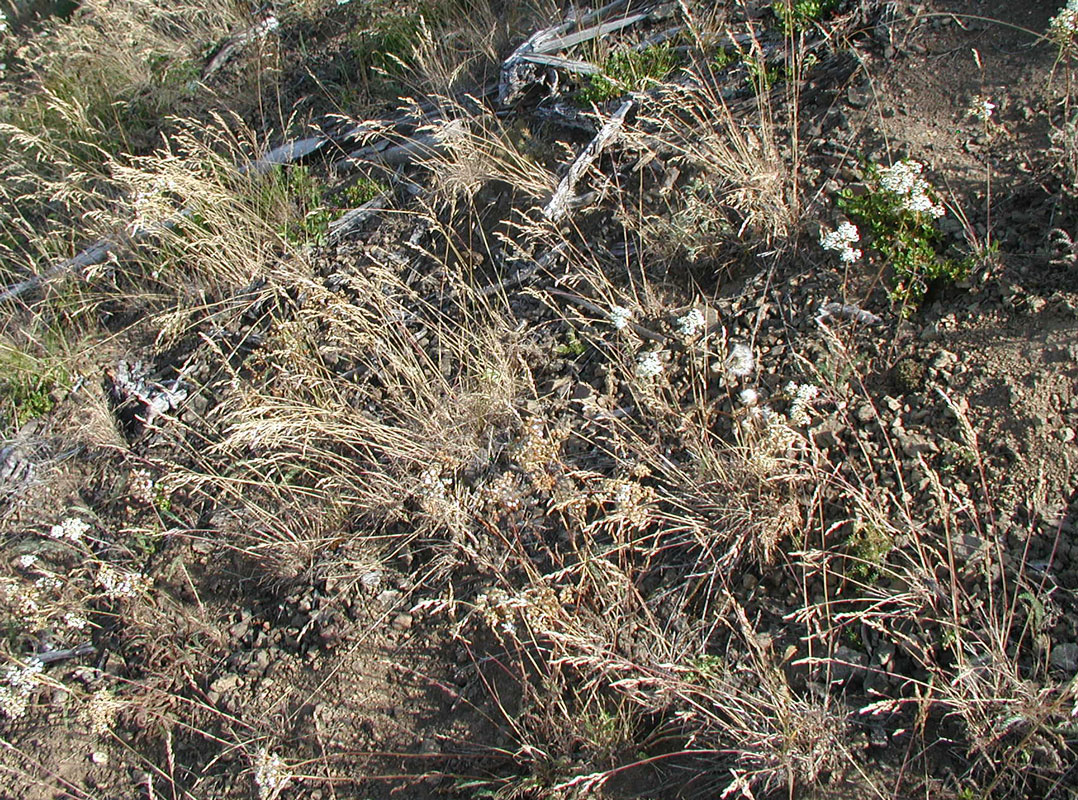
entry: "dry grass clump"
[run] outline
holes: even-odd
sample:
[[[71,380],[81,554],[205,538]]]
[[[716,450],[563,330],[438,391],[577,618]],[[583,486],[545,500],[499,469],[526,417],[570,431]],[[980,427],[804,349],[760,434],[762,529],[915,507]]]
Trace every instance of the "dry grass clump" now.
[[[198,90],[203,50],[250,22],[237,4],[228,0],[193,4],[127,0],[105,3],[92,0],[83,3],[70,22],[54,20],[46,24],[42,33],[30,38],[21,53],[29,84],[14,122],[25,129],[66,136],[71,142],[95,142],[112,150],[118,146],[129,152],[152,145],[155,127],[166,113],[176,113]]]
[[[4,281],[41,271],[43,264],[72,255],[72,248],[106,232],[95,224],[95,214],[110,209],[119,196],[109,164],[131,152],[147,152],[155,146],[165,115],[177,113],[197,94],[203,48],[245,24],[244,14],[230,2],[190,5],[154,2],[85,3],[72,21],[48,20],[40,33],[26,39],[19,51],[18,72],[11,63],[0,106],[0,196],[4,200],[0,218],[0,250],[4,255]]]

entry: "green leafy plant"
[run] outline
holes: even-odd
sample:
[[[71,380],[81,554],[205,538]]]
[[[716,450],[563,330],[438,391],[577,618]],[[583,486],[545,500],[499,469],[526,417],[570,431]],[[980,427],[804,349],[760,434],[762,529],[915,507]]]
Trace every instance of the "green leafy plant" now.
[[[772,10],[787,35],[811,29],[825,18],[827,14],[835,10],[838,4],[838,0],[775,0],[772,4]]]
[[[865,580],[874,581],[878,579],[881,567],[894,546],[894,540],[883,530],[871,524],[859,523],[847,541],[848,552],[854,559],[849,570],[852,575]]]
[[[942,207],[928,194],[931,190],[927,183],[918,177],[922,166],[916,162],[900,162],[893,167],[882,169],[871,163],[866,170],[869,190],[856,193],[849,189],[843,190],[838,199],[838,207],[852,218],[867,227],[872,236],[870,245],[892,269],[891,300],[902,306],[904,314],[909,314],[919,306],[931,288],[952,283],[965,277],[972,266],[969,258],[957,259],[947,255],[943,236],[936,219],[944,213]]]
[[[68,385],[69,379],[65,371],[57,365],[33,357],[13,348],[9,349],[0,344],[0,427],[7,429],[17,428],[29,420],[42,416],[52,410],[54,403],[52,394],[55,389]]]
[[[557,355],[567,358],[577,358],[584,354],[586,350],[586,346],[580,339],[573,328],[569,328],[566,332],[566,342],[557,346],[555,351]]]
[[[590,77],[586,84],[577,92],[576,101],[583,106],[603,103],[632,91],[641,91],[669,76],[678,65],[677,54],[668,44],[650,46],[640,51],[628,50],[613,53],[603,63],[601,73]]]
[[[378,196],[388,191],[389,187],[385,184],[379,181],[365,177],[361,177],[343,190],[343,199],[348,207],[358,207],[368,202]]]
[[[274,221],[281,236],[292,244],[318,243],[324,240],[332,214],[324,205],[324,188],[322,182],[310,173],[308,167],[298,166],[287,168],[275,166],[265,177],[258,188],[258,195],[255,200],[256,207],[265,215],[279,214],[281,208],[286,209],[283,218]]]

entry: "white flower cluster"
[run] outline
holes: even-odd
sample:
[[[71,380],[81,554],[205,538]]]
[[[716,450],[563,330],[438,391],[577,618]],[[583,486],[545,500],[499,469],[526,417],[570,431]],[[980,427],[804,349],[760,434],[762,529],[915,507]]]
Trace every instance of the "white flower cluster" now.
[[[55,539],[67,539],[73,542],[78,542],[90,529],[90,525],[78,518],[69,518],[64,520],[60,523],[52,526],[49,532],[49,536]]]
[[[806,425],[810,421],[809,410],[813,401],[819,394],[818,387],[808,384],[797,384],[791,381],[785,388],[787,393],[793,397],[788,413],[788,418],[791,424],[801,426]]]
[[[622,306],[612,305],[608,317],[612,326],[617,330],[622,330],[626,328],[631,320],[632,314],[631,310]]]
[[[15,665],[9,666],[5,673],[4,680],[0,687],[0,709],[8,718],[17,719],[25,713],[32,692],[44,667],[43,662],[35,658],[31,658],[22,666]]]
[[[929,185],[927,181],[920,177],[924,167],[921,163],[911,160],[903,160],[890,167],[882,168],[879,174],[881,188],[896,195],[901,199],[903,207],[914,212],[925,213],[937,218],[943,216],[945,212],[942,205],[934,204],[928,195]]]
[[[140,573],[123,571],[106,564],[101,564],[97,576],[97,584],[109,598],[114,599],[132,598],[149,589],[151,582],[149,578]]]
[[[658,352],[653,351],[642,354],[638,357],[636,369],[637,376],[643,379],[649,379],[657,377],[663,370],[663,365],[660,356]]]
[[[704,328],[706,324],[705,316],[698,309],[694,308],[678,319],[676,324],[679,334],[685,337],[691,337]]]
[[[98,689],[89,699],[87,705],[87,714],[89,718],[91,733],[99,737],[107,735],[115,720],[119,704],[111,695],[107,689]]]
[[[842,221],[836,230],[822,234],[820,238],[821,245],[824,249],[837,252],[842,262],[848,264],[854,263],[861,258],[863,252],[859,249],[855,249],[852,245],[860,240],[859,232],[856,226],[848,221]]]
[[[732,379],[746,377],[753,373],[755,366],[752,349],[744,343],[736,343],[730,350],[725,363],[727,377]]]
[[[64,622],[67,627],[76,630],[82,630],[86,628],[89,622],[86,618],[72,612],[67,612],[64,616]]]
[[[0,11],[0,35],[6,34],[9,30],[9,25],[8,20],[6,16],[3,11]]]
[[[1049,21],[1049,33],[1054,40],[1064,42],[1078,34],[1078,0],[1068,0],[1066,6],[1060,10],[1058,14]]]
[[[273,800],[286,787],[293,777],[286,764],[278,755],[271,754],[267,749],[263,748],[257,751],[253,760],[254,778],[260,800]]]
[[[997,105],[986,98],[982,96],[976,96],[972,102],[969,111],[970,115],[986,122],[992,117]]]
[[[131,476],[130,483],[130,493],[132,498],[136,501],[145,505],[152,505],[155,499],[155,483],[149,470],[144,469],[134,470]]]

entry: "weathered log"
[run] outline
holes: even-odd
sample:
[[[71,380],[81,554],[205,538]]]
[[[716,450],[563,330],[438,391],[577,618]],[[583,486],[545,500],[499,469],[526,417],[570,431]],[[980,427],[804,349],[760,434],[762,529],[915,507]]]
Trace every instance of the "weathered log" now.
[[[559,68],[572,68],[571,71],[595,74],[598,68],[585,62],[562,58],[550,59],[553,54],[610,34],[645,21],[657,19],[669,14],[677,7],[675,3],[664,3],[616,19],[606,20],[628,4],[619,0],[577,20],[570,20],[535,33],[524,42],[503,62],[499,84],[499,103],[503,106],[511,104],[539,79],[539,66]]]

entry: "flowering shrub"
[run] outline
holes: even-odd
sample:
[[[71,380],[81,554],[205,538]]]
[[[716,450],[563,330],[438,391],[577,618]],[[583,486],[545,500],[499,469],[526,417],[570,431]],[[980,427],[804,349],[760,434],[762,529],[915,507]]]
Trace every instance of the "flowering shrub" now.
[[[256,752],[253,760],[254,778],[260,800],[274,800],[291,781],[293,776],[282,758],[263,748]]]
[[[73,542],[78,542],[90,530],[90,526],[85,522],[77,518],[69,518],[64,520],[60,523],[52,526],[49,532],[50,537],[56,539],[67,539]]]
[[[610,309],[608,317],[611,324],[616,330],[622,330],[626,328],[631,320],[632,316],[632,312],[630,309],[616,305],[612,305]]]
[[[693,308],[683,316],[677,319],[676,327],[679,334],[687,338],[694,336],[705,327],[706,321],[703,313],[697,309]]]
[[[842,192],[838,200],[839,209],[860,222],[872,235],[871,246],[893,270],[891,298],[908,312],[918,306],[931,286],[955,281],[965,276],[969,268],[968,260],[959,261],[945,256],[941,232],[936,222],[946,211],[936,199],[929,183],[921,175],[924,166],[917,161],[906,160],[884,168],[869,164],[866,177],[871,190],[858,196],[847,189]]]

